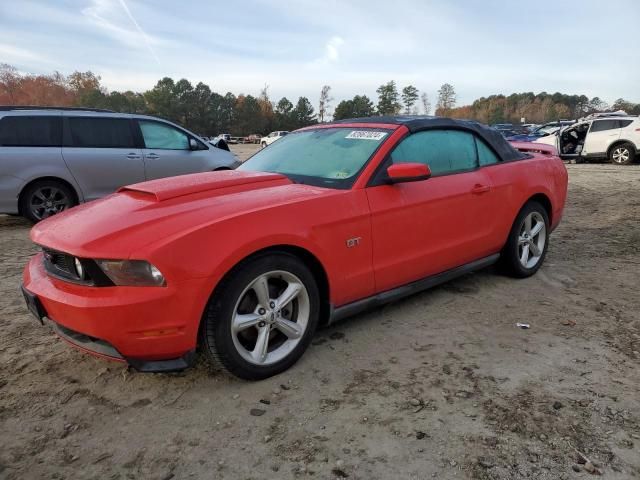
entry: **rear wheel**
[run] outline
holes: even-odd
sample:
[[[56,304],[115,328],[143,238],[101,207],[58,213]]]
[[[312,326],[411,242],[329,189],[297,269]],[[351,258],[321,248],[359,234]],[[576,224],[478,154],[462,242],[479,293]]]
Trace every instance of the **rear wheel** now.
[[[624,144],[617,145],[612,148],[609,153],[609,159],[611,163],[622,165],[627,165],[633,163],[635,156],[635,148],[631,144],[627,143],[622,143]]]
[[[62,182],[54,180],[44,180],[38,181],[27,187],[20,197],[20,208],[21,214],[34,223],[72,207],[77,204],[75,196],[71,189]]]
[[[548,246],[549,224],[548,215],[545,208],[539,202],[531,201],[526,204],[519,213],[513,225],[506,244],[502,253],[502,262],[508,273],[514,277],[524,278],[535,274],[542,264],[546,255]]]
[[[211,299],[206,309],[201,332],[201,341],[203,349],[210,359],[220,361],[232,374],[245,379],[256,380],[266,378],[286,370],[297,361],[307,348],[315,331],[319,317],[319,292],[314,277],[308,269],[297,257],[284,253],[271,253],[252,259],[235,269],[228,279],[224,280]]]
[[[265,148],[267,146],[266,142],[262,142],[261,144],[261,148]]]

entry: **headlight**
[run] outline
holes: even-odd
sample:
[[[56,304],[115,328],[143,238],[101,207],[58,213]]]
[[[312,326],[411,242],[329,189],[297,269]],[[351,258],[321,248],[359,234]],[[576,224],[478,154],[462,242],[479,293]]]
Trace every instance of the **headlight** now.
[[[122,286],[166,286],[166,282],[164,276],[155,266],[144,260],[96,260],[96,263],[115,285]]]

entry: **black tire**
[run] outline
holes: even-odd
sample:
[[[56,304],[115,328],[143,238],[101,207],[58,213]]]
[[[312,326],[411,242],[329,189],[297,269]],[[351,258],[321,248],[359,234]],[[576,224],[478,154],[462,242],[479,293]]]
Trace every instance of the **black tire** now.
[[[619,165],[628,165],[634,162],[636,154],[635,147],[630,143],[626,142],[621,144],[616,145],[610,149],[608,157],[610,162]]]
[[[521,209],[516,218],[510,231],[509,236],[501,254],[501,263],[505,272],[511,276],[518,278],[525,278],[535,274],[543,263],[548,249],[549,241],[549,220],[547,211],[541,204],[535,201],[530,201]],[[535,263],[525,266],[521,260],[522,259],[523,247],[520,241],[525,221],[531,215],[544,221],[544,243],[540,254]],[[536,236],[536,248],[538,248],[540,237]],[[533,248],[529,245],[529,249]]]
[[[205,311],[200,331],[200,342],[202,349],[209,360],[214,363],[219,362],[231,373],[241,378],[249,380],[259,380],[267,378],[287,370],[301,357],[311,341],[319,321],[320,307],[320,295],[314,276],[301,260],[295,256],[284,252],[271,252],[248,259],[236,267],[220,284],[209,301]],[[249,294],[246,289],[259,277],[274,271],[288,272],[298,278],[304,286],[308,297],[307,307],[309,312],[306,328],[293,349],[277,362],[265,365],[255,364],[247,360],[236,346],[231,326],[236,307]],[[256,328],[252,326],[245,331]],[[293,308],[297,308],[292,301]]]
[[[261,144],[261,148],[266,148],[267,145],[266,142],[262,142]]]
[[[20,213],[34,224],[50,216],[77,205],[77,198],[74,192],[65,183],[55,180],[41,180],[33,183],[26,188],[22,193],[19,200]],[[48,201],[52,203],[48,206]]]

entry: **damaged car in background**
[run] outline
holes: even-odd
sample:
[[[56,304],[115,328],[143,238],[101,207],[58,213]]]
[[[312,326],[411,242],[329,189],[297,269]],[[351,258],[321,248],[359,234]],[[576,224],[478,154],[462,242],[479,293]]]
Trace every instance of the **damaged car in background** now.
[[[536,139],[535,142],[551,145],[556,147],[562,159],[579,162],[591,160],[609,160],[612,164],[627,165],[634,162],[640,150],[640,117],[621,114],[605,115],[597,114],[581,120],[550,135]]]

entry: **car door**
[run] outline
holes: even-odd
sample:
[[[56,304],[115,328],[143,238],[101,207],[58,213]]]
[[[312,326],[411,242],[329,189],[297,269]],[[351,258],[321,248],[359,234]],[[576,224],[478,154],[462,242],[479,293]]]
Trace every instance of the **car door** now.
[[[427,164],[432,172],[432,178],[422,181],[390,185],[378,180],[380,171],[367,191],[371,212],[373,244],[373,264],[377,291],[381,292],[464,264],[491,254],[490,241],[493,222],[492,211],[495,202],[489,177],[479,166],[473,133],[455,130],[429,130],[412,134],[401,141],[383,165],[383,170],[392,163],[415,162]]]
[[[582,155],[582,152],[584,148],[584,141],[586,138],[586,133],[590,127],[589,122],[584,122],[582,123],[577,123],[566,128],[562,128],[557,132],[556,137],[557,140],[556,147],[561,157],[566,160],[575,159]]]
[[[207,147],[197,142],[202,149],[192,150],[190,146],[190,136],[184,131],[168,123],[156,120],[139,119],[135,120],[139,128],[143,141],[142,148],[146,176],[148,180],[199,172],[207,170],[209,155]]]
[[[95,117],[82,115],[64,117],[64,145],[62,149],[63,158],[72,174],[81,188],[86,201],[94,200],[114,192],[121,186],[145,181],[145,174],[141,151],[135,145],[133,129],[129,118],[110,116]]]
[[[619,139],[621,132],[621,128],[620,121],[616,119],[606,119],[602,120],[594,120],[591,125],[586,137],[582,154],[585,156],[606,156],[610,145],[615,141]]]

